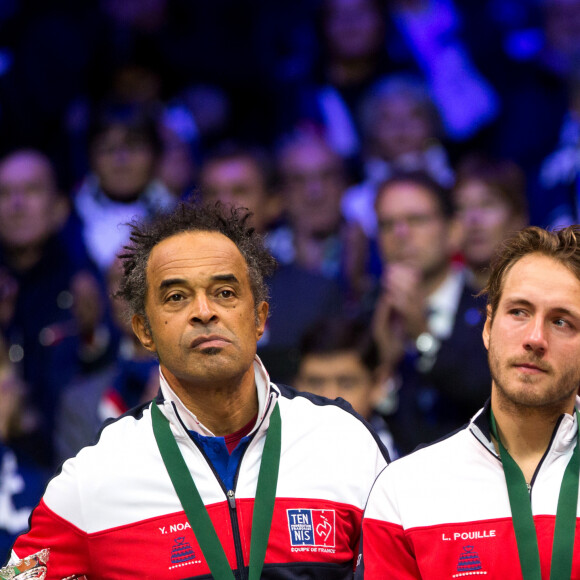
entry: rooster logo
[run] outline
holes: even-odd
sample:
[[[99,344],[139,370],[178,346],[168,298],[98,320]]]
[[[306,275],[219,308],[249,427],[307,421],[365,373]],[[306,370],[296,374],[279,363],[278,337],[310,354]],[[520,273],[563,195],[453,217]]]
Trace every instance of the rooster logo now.
[[[316,532],[318,536],[322,538],[325,543],[327,542],[329,537],[332,530],[332,526],[324,515],[320,515],[323,521],[316,526]]]

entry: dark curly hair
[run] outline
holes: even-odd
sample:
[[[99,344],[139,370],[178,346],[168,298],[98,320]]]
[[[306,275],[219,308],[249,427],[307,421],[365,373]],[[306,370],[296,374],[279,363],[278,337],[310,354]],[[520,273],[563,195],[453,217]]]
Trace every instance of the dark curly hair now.
[[[247,263],[251,288],[256,308],[263,301],[268,300],[268,289],[265,279],[272,275],[277,265],[276,261],[265,247],[262,238],[247,222],[252,214],[246,208],[225,206],[219,202],[209,205],[200,205],[194,198],[180,203],[172,212],[159,214],[148,222],[135,221],[129,224],[131,228],[130,242],[119,256],[123,265],[124,275],[118,291],[114,296],[126,300],[130,307],[131,314],[142,315],[146,320],[145,305],[147,290],[146,269],[151,252],[156,245],[168,238],[181,233],[199,231],[220,233],[234,242]]]

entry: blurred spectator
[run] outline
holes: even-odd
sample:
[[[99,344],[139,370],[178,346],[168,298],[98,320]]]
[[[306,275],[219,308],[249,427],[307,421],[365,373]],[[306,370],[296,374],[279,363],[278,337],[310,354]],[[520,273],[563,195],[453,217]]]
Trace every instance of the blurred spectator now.
[[[41,153],[31,150],[14,151],[0,161],[0,321],[5,333],[9,357],[31,390],[31,407],[41,412],[46,445],[49,445],[55,409],[61,387],[78,362],[77,354],[83,347],[91,352],[91,356],[102,352],[99,337],[92,333],[84,333],[75,320],[75,312],[79,321],[94,317],[98,311],[100,288],[96,270],[84,253],[77,248],[71,253],[60,236],[68,210],[67,199],[58,191],[54,173],[50,161]],[[39,461],[51,461],[39,447]],[[71,338],[70,349],[62,343],[65,338]]]
[[[321,317],[340,314],[343,306],[343,296],[339,286],[319,273],[308,270],[298,263],[283,263],[268,282],[270,289],[270,313],[263,336],[258,344],[258,353],[268,368],[272,380],[287,383],[293,378],[298,362],[298,346],[300,338],[308,326]],[[280,201],[274,185],[274,174],[271,161],[265,152],[259,149],[228,144],[218,148],[208,156],[201,169],[202,194],[205,200],[219,202],[231,205],[243,205],[253,212],[252,220],[257,231],[265,235],[267,245],[276,244],[270,236],[276,236],[276,231],[272,232],[267,228],[280,212]]]
[[[432,441],[467,421],[486,398],[489,382],[486,353],[481,340],[484,317],[478,300],[473,297],[474,290],[467,285],[464,272],[454,267],[451,257],[459,250],[460,230],[455,217],[450,194],[425,175],[418,173],[396,175],[380,187],[376,201],[380,247],[384,263],[382,285],[373,316],[374,335],[380,350],[383,365],[398,387],[398,408],[389,420],[397,445],[403,453],[410,452],[417,444]]]
[[[105,364],[91,368],[80,369],[64,387],[57,415],[55,434],[55,444],[58,464],[74,455],[83,447],[93,443],[102,424],[108,418],[117,417],[129,409],[154,397],[158,389],[158,361],[141,344],[133,332],[124,302],[115,297],[122,275],[121,261],[115,260],[107,275],[107,287],[111,302],[114,323],[121,336],[115,356]]]
[[[89,141],[92,136],[90,132],[94,129],[94,117],[102,113],[102,103],[114,103],[117,110],[125,109],[127,111],[140,109],[150,111],[161,111],[163,106],[162,99],[162,78],[160,72],[150,65],[127,63],[109,72],[111,78],[101,82],[99,86],[97,95],[85,95],[76,99],[69,108],[65,119],[66,131],[69,143],[69,159],[72,188],[76,187],[85,177],[91,166]]]
[[[200,176],[200,183],[204,201],[213,202],[219,201],[225,205],[246,207],[253,212],[252,221],[257,231],[265,234],[281,215],[280,196],[276,190],[273,164],[266,152],[258,148],[244,147],[231,143],[224,143],[209,154],[204,161]]]
[[[279,99],[279,105],[286,120],[283,125],[283,130],[288,131],[305,125],[319,128],[332,149],[344,158],[354,158],[359,154],[361,144],[355,114],[360,97],[374,80],[392,69],[385,48],[385,8],[382,0],[325,0],[320,4],[319,22],[320,58],[312,79],[290,89],[286,85]]]
[[[375,238],[377,231],[376,217],[373,210],[377,187],[394,173],[402,171],[424,171],[440,184],[447,187],[452,185],[453,173],[448,161],[447,154],[439,139],[441,131],[438,114],[425,85],[419,78],[408,75],[398,74],[385,77],[372,86],[361,101],[360,120],[363,138],[364,182],[349,188],[343,197],[342,208],[347,220],[360,223],[368,237]]]
[[[1,234],[5,257],[16,270],[27,270],[41,258],[44,243],[64,224],[69,210],[66,199],[57,189],[56,177],[50,162],[42,153],[32,150],[19,150],[3,158],[0,168]]]
[[[162,136],[162,150],[157,168],[156,175],[157,179],[166,187],[173,197],[179,199],[184,197],[193,190],[196,180],[197,166],[192,148],[187,140],[182,139],[179,134],[166,127],[161,128]]]
[[[528,217],[524,173],[516,164],[507,160],[494,160],[477,155],[472,155],[463,159],[457,168],[457,180],[453,192],[459,220],[462,226],[463,239],[461,245],[461,253],[467,267],[469,284],[474,289],[482,289],[487,282],[489,271],[489,264],[504,240],[529,224]]]
[[[34,426],[34,419],[25,403],[26,388],[9,361],[4,342],[0,334],[0,563],[8,558],[12,544],[18,535],[27,528],[29,515],[38,502],[44,490],[48,475],[31,460],[30,452],[31,447],[38,444],[36,438],[31,436]]]
[[[295,264],[304,269],[337,281],[342,285],[349,300],[357,301],[369,286],[368,273],[370,254],[367,238],[358,224],[345,222],[341,210],[341,202],[347,182],[346,170],[342,159],[318,136],[306,133],[298,133],[289,138],[279,149],[277,159],[283,210],[287,222],[269,236],[270,246],[275,257],[283,264]]]
[[[371,423],[383,443],[388,449],[391,460],[398,456],[392,437],[385,419],[375,410],[383,395],[379,371],[380,359],[378,349],[372,338],[368,326],[356,321],[339,318],[323,319],[308,330],[302,338],[300,345],[300,362],[294,383],[297,389],[333,399],[339,397],[348,401],[356,412]]]
[[[106,109],[95,121],[90,140],[92,171],[85,179],[74,198],[74,205],[80,221],[78,228],[91,257],[102,271],[106,271],[113,261],[119,248],[128,240],[129,230],[125,225],[133,218],[141,218],[169,208],[175,203],[176,199],[163,184],[154,178],[161,149],[161,143],[155,122],[145,110],[139,108],[111,107]]]
[[[345,157],[352,157],[360,148],[360,141],[353,114],[355,110],[357,98],[368,84],[378,76],[385,65],[386,56],[384,48],[385,18],[383,3],[379,0],[326,0],[323,4],[321,20],[324,55],[326,59],[323,73],[328,84],[320,89],[318,96],[320,108],[325,121],[326,138],[336,152]]]

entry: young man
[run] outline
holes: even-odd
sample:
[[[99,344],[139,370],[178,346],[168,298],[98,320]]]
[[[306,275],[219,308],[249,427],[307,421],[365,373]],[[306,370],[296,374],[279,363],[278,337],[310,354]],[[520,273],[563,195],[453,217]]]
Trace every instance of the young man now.
[[[575,529],[578,515],[579,436],[578,422],[580,367],[580,227],[575,226],[553,233],[534,227],[526,228],[508,243],[494,264],[486,290],[488,298],[487,317],[483,333],[492,377],[491,400],[477,413],[466,428],[393,464],[380,475],[369,498],[363,525],[363,558],[357,570],[358,577],[436,580],[475,576],[495,578],[580,578],[580,537]]]
[[[256,355],[256,344],[263,332],[268,310],[265,280],[276,264],[248,223],[245,211],[183,204],[172,213],[159,216],[149,225],[133,225],[131,244],[123,254],[125,276],[119,292],[131,307],[133,328],[144,347],[159,357],[161,389],[156,399],[128,413],[102,430],[99,442],[65,463],[31,517],[31,530],[15,542],[13,560],[50,548],[47,580],[78,577],[145,578],[248,578],[267,578],[321,575],[328,579],[352,577],[364,505],[373,482],[386,463],[387,454],[373,433],[343,404],[297,394],[288,387],[274,386]]]

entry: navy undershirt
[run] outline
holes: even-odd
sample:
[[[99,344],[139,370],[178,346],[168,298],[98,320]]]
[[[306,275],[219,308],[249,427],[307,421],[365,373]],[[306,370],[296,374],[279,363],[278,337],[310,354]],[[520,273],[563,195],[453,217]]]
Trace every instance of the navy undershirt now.
[[[222,437],[204,436],[194,431],[189,431],[193,438],[202,448],[227,490],[232,490],[234,487],[234,481],[237,470],[244,452],[250,440],[249,434],[255,424],[257,419],[257,414],[251,421],[239,430],[232,434]]]

